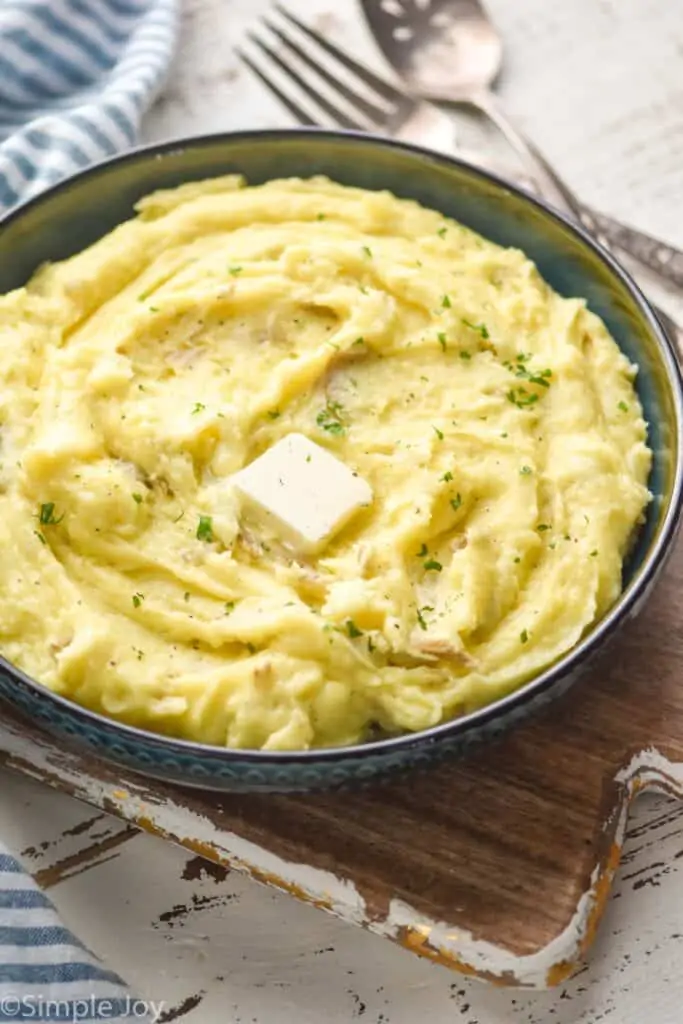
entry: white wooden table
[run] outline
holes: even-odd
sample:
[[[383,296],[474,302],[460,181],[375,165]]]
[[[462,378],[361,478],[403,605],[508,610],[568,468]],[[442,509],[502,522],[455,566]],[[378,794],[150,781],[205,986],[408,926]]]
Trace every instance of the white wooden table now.
[[[140,996],[166,1004],[163,1019],[198,1024],[341,1024],[357,1019],[363,1024],[413,1024],[421,1018],[437,1024],[590,1024],[607,1019],[619,1024],[679,1024],[683,991],[683,808],[659,797],[643,797],[635,806],[616,888],[588,966],[562,989],[534,993],[497,990],[465,979],[234,873],[206,866],[188,854],[25,779],[5,772],[0,775],[0,835],[23,857],[56,902],[68,924],[130,982]],[[501,89],[509,105],[587,201],[683,245],[683,4],[661,0],[490,0],[489,7],[506,37],[507,57]],[[204,131],[289,124],[281,110],[238,65],[231,48],[256,15],[267,8],[263,0],[184,0],[181,48],[169,85],[145,124],[149,141]],[[342,43],[378,62],[352,0],[290,0],[290,7],[330,31]],[[461,136],[468,145],[491,137],[461,118]],[[669,293],[667,306],[683,318],[683,301]]]

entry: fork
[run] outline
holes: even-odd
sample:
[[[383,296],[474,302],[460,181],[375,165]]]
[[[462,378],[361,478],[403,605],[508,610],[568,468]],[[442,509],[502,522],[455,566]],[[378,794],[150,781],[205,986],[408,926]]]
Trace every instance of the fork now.
[[[331,71],[295,38],[266,16],[260,20],[281,46],[279,50],[251,30],[246,37],[272,67],[268,71],[263,63],[258,63],[241,47],[236,48],[239,57],[300,124],[309,127],[321,127],[329,123],[347,130],[381,132],[394,138],[441,150],[453,150],[454,130],[451,119],[431,103],[415,99],[377,75],[277,3],[274,8],[305,39],[314,43],[322,53],[332,57],[344,71],[344,77]],[[654,307],[660,321],[679,349],[683,351],[683,329],[662,309]],[[272,68],[290,83],[289,90],[279,84]],[[291,86],[304,96],[303,104]],[[291,54],[298,66],[284,57]],[[304,68],[313,74],[306,76]]]

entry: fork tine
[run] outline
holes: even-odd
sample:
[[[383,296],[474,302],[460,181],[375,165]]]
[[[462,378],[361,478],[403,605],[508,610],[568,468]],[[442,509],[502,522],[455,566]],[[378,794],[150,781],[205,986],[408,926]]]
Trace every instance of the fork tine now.
[[[354,73],[367,85],[372,88],[385,99],[394,103],[405,101],[406,97],[404,93],[373,73],[366,67],[355,60],[315,30],[311,28],[301,21],[280,4],[276,2],[273,7],[285,18],[337,60],[350,71]]]
[[[238,47],[236,51],[240,58],[267,88],[289,111],[301,125],[313,127],[319,127],[318,123],[299,105],[282,91],[276,83],[265,74],[251,59],[245,52]]]
[[[264,17],[263,22],[269,29],[283,44],[324,81],[366,116],[376,127],[386,121],[388,112],[372,103],[354,90],[338,79],[312,57],[302,47],[268,19]]]
[[[303,93],[314,101],[332,120],[347,129],[364,131],[364,126],[350,117],[343,111],[338,108],[324,96],[316,92],[301,76],[297,71],[286,63],[274,49],[253,33],[248,33],[248,37],[261,51],[265,53],[282,72],[301,89]]]

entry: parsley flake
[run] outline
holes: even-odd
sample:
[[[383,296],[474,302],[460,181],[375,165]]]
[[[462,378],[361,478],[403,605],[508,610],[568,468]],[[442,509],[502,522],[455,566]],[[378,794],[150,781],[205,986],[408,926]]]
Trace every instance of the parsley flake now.
[[[471,359],[471,355],[468,351],[464,350],[462,350],[459,354],[461,359],[464,360],[469,360]]]
[[[420,549],[417,553],[417,557],[423,557],[427,555],[428,553],[428,549],[427,545],[423,542]]]
[[[212,542],[213,540],[212,517],[205,515],[200,515],[196,533],[197,539],[207,542]]]
[[[424,564],[424,569],[427,571],[436,571],[440,572],[443,567],[441,563],[434,559],[428,559]]]
[[[418,608],[416,613],[418,622],[421,629],[427,631],[427,623],[424,617],[424,613],[434,611],[433,606],[423,606],[422,608]]]
[[[520,470],[520,474],[523,475],[530,475],[532,472],[531,467],[527,465],[523,465]]]
[[[342,420],[341,416],[343,409],[342,405],[338,402],[328,400],[325,408],[319,412],[316,418],[316,423],[323,430],[332,435],[342,435],[346,433],[346,428]]]
[[[509,401],[521,409],[528,407],[534,404],[538,401],[538,394],[529,392],[525,387],[520,387],[507,392],[506,396]]]
[[[442,431],[435,426],[433,426],[433,429],[436,434],[436,435],[439,440],[443,440],[444,439],[444,435]]]
[[[48,544],[44,536],[41,532],[35,530],[33,531],[35,535],[43,545],[44,545]]]
[[[445,238],[447,231],[447,226],[446,228],[445,226],[440,228],[437,232],[438,236],[442,238],[442,239]]]
[[[618,408],[623,412],[627,412],[629,407],[628,406],[626,402],[622,401],[621,400],[618,404]]]
[[[350,638],[357,638],[362,636],[363,632],[356,625],[352,619],[348,619],[345,624],[348,634]]]
[[[362,248],[363,252],[368,258],[372,258],[372,251],[369,246],[363,244]]]
[[[279,409],[272,409],[267,412],[268,419],[275,420],[280,417],[281,414]]]
[[[195,415],[205,410],[206,407],[204,403],[196,402],[192,410],[192,415]]]
[[[234,266],[228,268],[228,273],[232,276],[237,276],[242,272],[243,268],[242,266]]]
[[[450,503],[454,511],[458,511],[462,504],[462,498],[460,492],[458,492],[455,498],[451,499]]]
[[[551,525],[543,523],[537,526],[538,533],[539,532],[543,532],[547,531],[551,529]]]
[[[55,506],[54,502],[40,504],[39,519],[40,525],[57,525],[64,519],[64,514],[56,518],[54,514]]]
[[[520,636],[520,642],[525,645],[528,641],[528,633],[526,629],[521,631]]]
[[[138,504],[141,504],[143,501],[143,496],[141,493],[135,492],[132,495],[133,500]]]
[[[440,346],[445,353],[447,347],[446,336],[445,332],[439,332],[437,336]]]
[[[475,324],[463,318],[461,322],[470,329],[478,333],[484,340],[488,340],[491,336],[485,323]]]
[[[444,482],[448,482],[453,480],[453,475],[451,471],[448,471],[442,476],[441,481]]]
[[[144,594],[137,592],[132,596],[132,602],[135,608],[139,608],[141,604],[144,599]]]
[[[229,601],[225,603],[225,613],[230,614],[235,608],[236,603],[233,599],[233,601]]]
[[[319,212],[317,215],[316,219],[319,221],[325,220],[326,218],[326,214]]]
[[[444,294],[441,304],[443,308],[451,308],[452,304],[450,298],[448,294]]]

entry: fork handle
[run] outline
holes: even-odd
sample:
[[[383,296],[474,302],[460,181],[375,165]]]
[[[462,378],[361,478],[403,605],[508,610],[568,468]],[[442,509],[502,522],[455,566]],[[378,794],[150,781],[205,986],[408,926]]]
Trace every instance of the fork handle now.
[[[520,131],[502,108],[497,98],[491,92],[483,91],[469,97],[471,103],[487,116],[496,126],[523,160],[546,198],[579,221],[594,236],[606,238],[610,245],[624,251],[668,281],[683,288],[683,252],[647,234],[605,215],[596,213],[583,205],[531,140]]]

